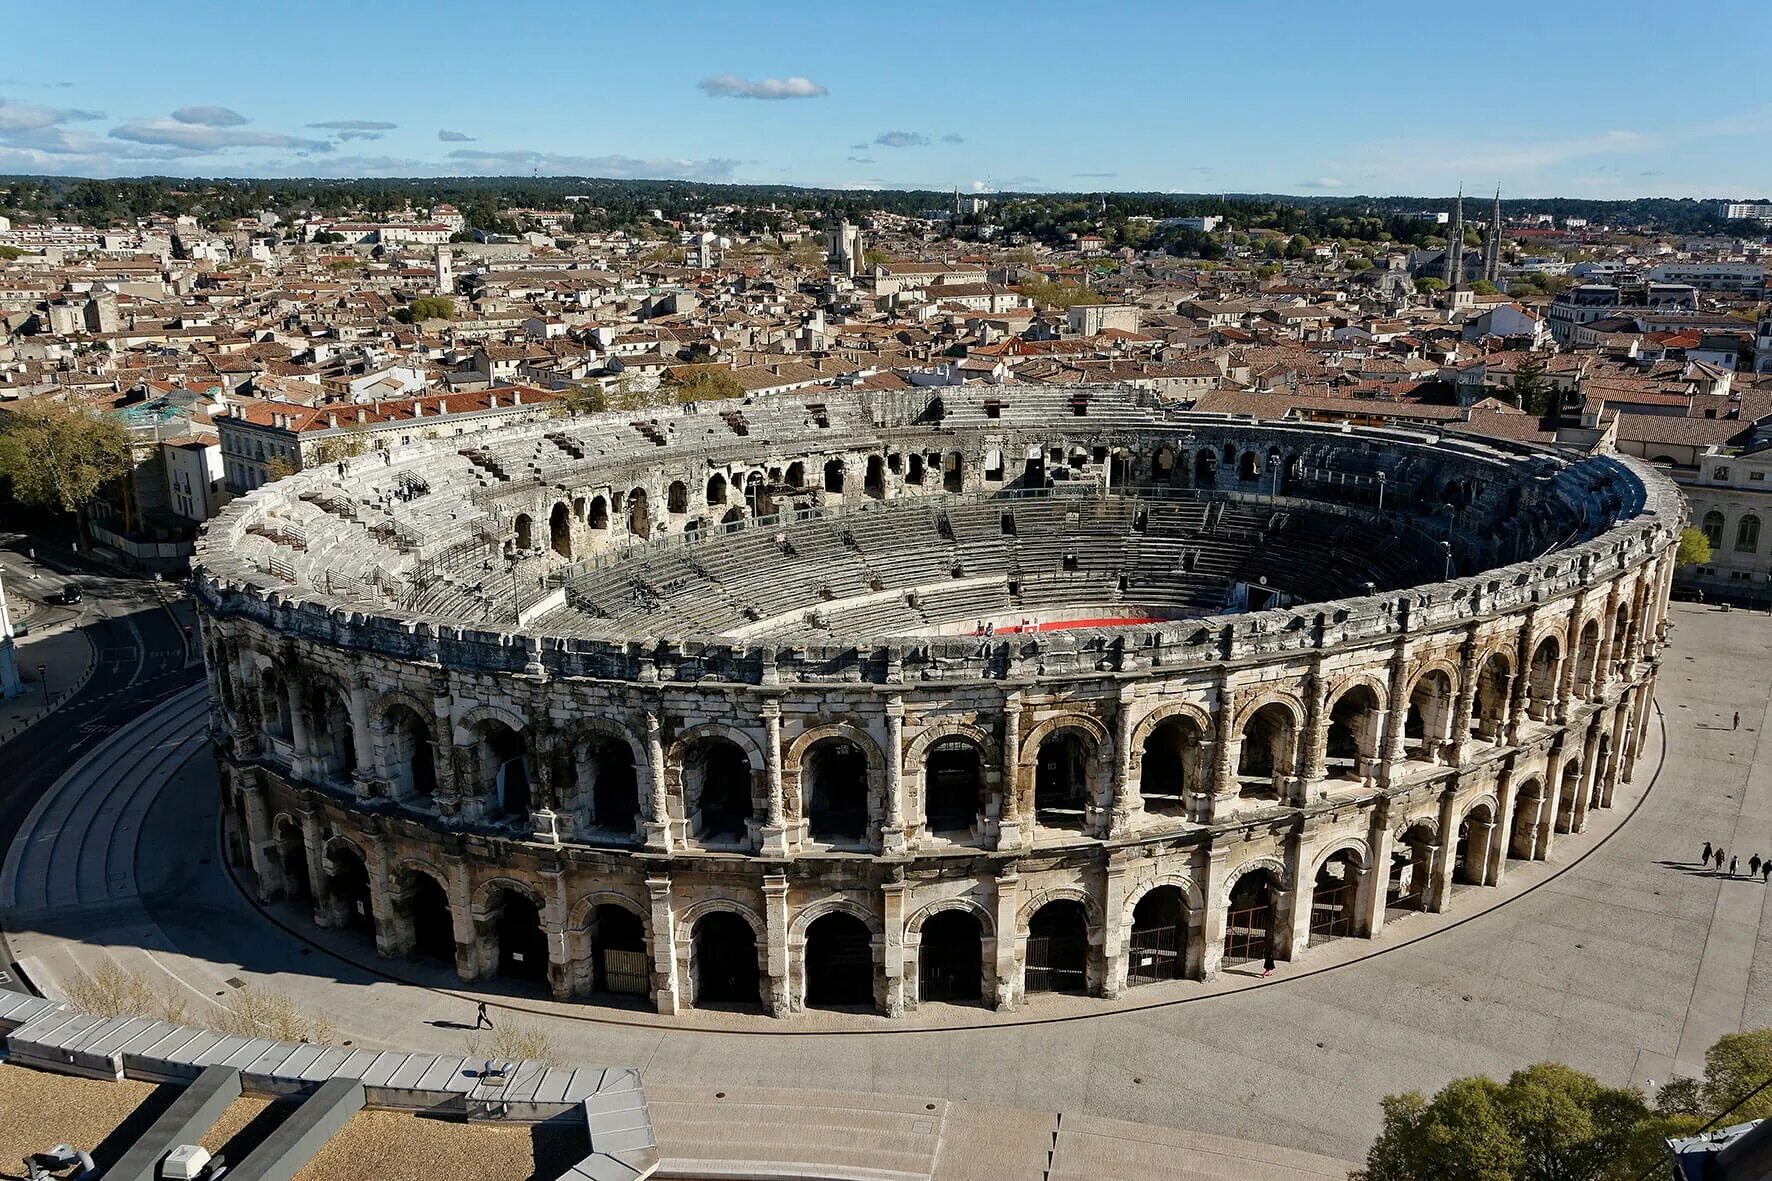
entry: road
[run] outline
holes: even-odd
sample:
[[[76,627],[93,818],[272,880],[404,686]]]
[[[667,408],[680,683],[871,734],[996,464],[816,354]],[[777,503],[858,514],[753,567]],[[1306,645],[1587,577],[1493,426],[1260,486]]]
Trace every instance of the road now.
[[[59,708],[0,747],[0,849],[9,848],[34,806],[49,788],[92,749],[150,709],[202,679],[195,640],[184,631],[193,624],[188,604],[173,586],[100,572],[68,555],[39,550],[36,561],[26,556],[27,541],[15,535],[0,540],[0,569],[4,569],[9,597],[39,599],[75,580],[85,593],[79,606],[49,610],[79,613],[98,658],[92,676],[83,688]],[[0,948],[0,987],[27,992],[9,955]]]

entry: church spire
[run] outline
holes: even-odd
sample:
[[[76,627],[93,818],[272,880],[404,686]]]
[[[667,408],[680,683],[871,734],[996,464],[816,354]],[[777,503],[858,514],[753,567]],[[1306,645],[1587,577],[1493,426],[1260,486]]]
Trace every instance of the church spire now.
[[[1454,211],[1445,253],[1445,281],[1448,292],[1455,293],[1461,288],[1463,278],[1463,203],[1461,184]]]
[[[1483,279],[1493,283],[1499,279],[1499,262],[1502,240],[1502,217],[1500,201],[1500,189],[1497,185],[1484,253]]]

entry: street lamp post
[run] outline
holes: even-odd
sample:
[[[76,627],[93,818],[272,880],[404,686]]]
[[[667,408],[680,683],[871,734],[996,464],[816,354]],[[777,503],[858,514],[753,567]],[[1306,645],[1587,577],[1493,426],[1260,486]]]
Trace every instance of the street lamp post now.
[[[1382,516],[1383,510],[1384,491],[1387,479],[1386,473],[1382,471],[1377,473],[1377,510]]]

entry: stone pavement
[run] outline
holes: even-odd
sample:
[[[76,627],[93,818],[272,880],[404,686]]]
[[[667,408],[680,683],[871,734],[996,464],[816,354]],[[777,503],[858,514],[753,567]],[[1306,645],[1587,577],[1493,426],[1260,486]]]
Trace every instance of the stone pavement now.
[[[1449,916],[1411,916],[1373,943],[1351,939],[1313,953],[1266,983],[1246,978],[1132,990],[1127,1004],[1166,1003],[1140,1008],[1058,999],[1006,1017],[963,1010],[964,1028],[920,1030],[877,1019],[847,1018],[867,1032],[827,1032],[816,1022],[691,1013],[698,1030],[631,1012],[487,993],[488,999],[533,1010],[519,1019],[545,1030],[561,1057],[639,1064],[650,1088],[826,1088],[1016,1108],[1026,1119],[1113,1119],[1358,1160],[1378,1127],[1381,1095],[1409,1088],[1432,1090],[1460,1073],[1502,1074],[1542,1058],[1563,1060],[1612,1082],[1648,1085],[1700,1067],[1703,1050],[1720,1032],[1772,1023],[1772,939],[1759,928],[1768,886],[1700,871],[1694,863],[1705,840],[1748,854],[1772,854],[1772,748],[1760,744],[1772,698],[1772,618],[1678,604],[1659,697],[1666,719],[1666,759],[1646,798],[1642,793],[1663,758],[1658,726],[1633,783],[1587,834],[1558,840],[1553,863],[1510,866],[1506,889],[1459,892]],[[174,768],[165,747],[177,734],[136,734],[129,761],[68,776],[64,790],[81,792],[121,780],[126,801],[66,809],[59,824],[93,826],[93,841],[64,838],[63,848],[136,849],[136,863],[121,893],[8,917],[9,942],[48,987],[75,966],[112,958],[175,981],[193,997],[213,998],[241,981],[266,982],[331,1015],[344,1037],[459,1050],[475,993],[389,981],[366,949],[340,942],[342,957],[276,929],[227,882],[215,844],[214,772],[200,756]],[[61,853],[39,861],[45,875],[84,875],[90,892],[118,871],[79,867],[90,857]],[[108,833],[119,817],[138,825],[124,843]]]

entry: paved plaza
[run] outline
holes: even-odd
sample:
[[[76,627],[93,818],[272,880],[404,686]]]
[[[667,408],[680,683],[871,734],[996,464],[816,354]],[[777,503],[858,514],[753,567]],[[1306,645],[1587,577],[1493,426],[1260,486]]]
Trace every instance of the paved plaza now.
[[[1387,927],[1378,941],[1342,940],[1311,952],[1267,982],[1233,968],[1211,985],[1186,982],[1130,990],[1123,1002],[1049,998],[1009,1014],[937,1006],[918,1015],[932,1030],[854,1014],[788,1019],[692,1012],[672,1021],[642,1012],[471,991],[413,965],[376,961],[367,942],[303,925],[292,911],[261,914],[228,878],[216,839],[216,781],[198,732],[207,715],[198,690],[156,710],[77,766],[27,824],[0,884],[12,952],[36,982],[52,993],[73,967],[114,959],[206,1003],[241,982],[265,982],[330,1015],[342,1039],[459,1052],[479,994],[508,1006],[494,1013],[545,1027],[562,1058],[641,1066],[650,1092],[690,1096],[717,1086],[874,1092],[1156,1125],[1357,1161],[1379,1126],[1379,1097],[1409,1087],[1432,1090],[1459,1073],[1503,1073],[1546,1057],[1643,1087],[1700,1067],[1704,1048],[1721,1033],[1772,1023],[1772,942],[1760,930],[1769,888],[1744,876],[1748,854],[1772,855],[1772,751],[1761,747],[1772,693],[1772,617],[1676,603],[1659,689],[1662,722],[1613,811],[1592,813],[1588,832],[1558,839],[1550,863],[1511,863],[1504,888],[1459,890],[1447,915],[1415,915]],[[1741,855],[1742,878],[1697,871],[1696,857],[1707,839]]]

